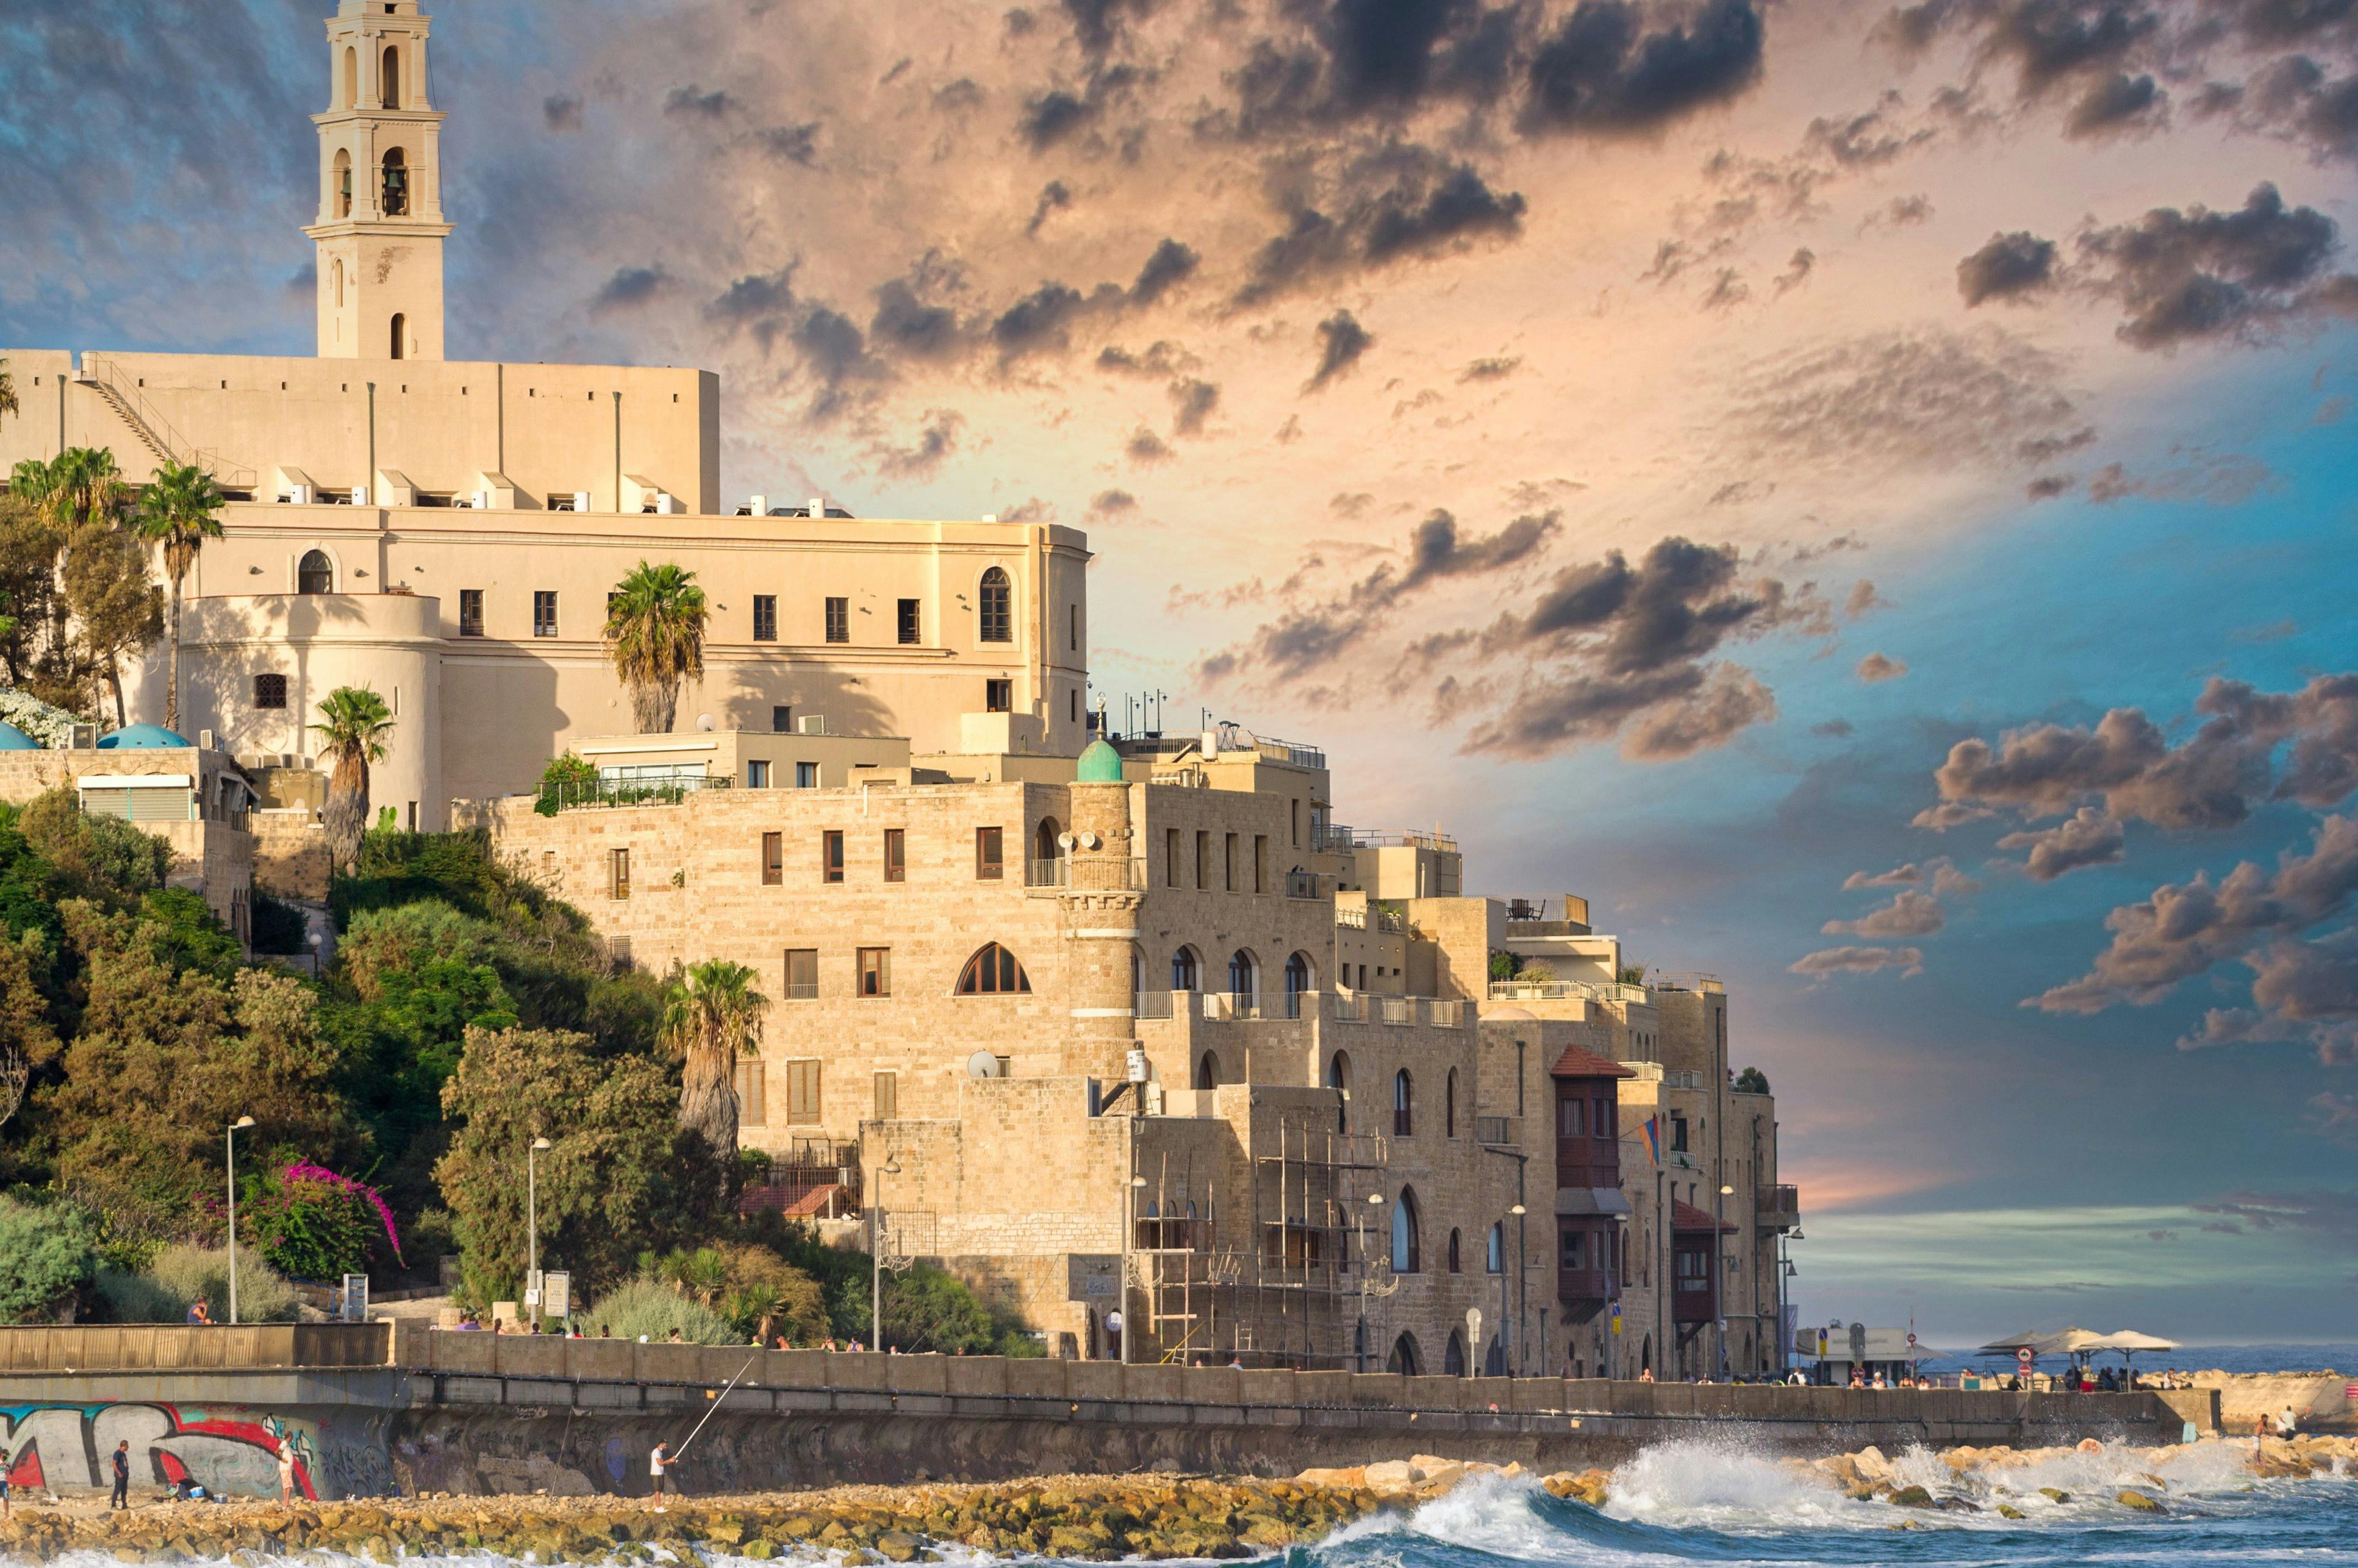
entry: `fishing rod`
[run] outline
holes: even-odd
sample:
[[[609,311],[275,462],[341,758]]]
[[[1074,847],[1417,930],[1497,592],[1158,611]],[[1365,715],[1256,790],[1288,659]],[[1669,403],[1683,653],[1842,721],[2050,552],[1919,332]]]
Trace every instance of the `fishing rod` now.
[[[714,1400],[711,1407],[699,1421],[669,1463],[676,1463],[699,1434],[703,1426],[718,1410],[721,1401],[752,1368],[761,1352],[757,1349],[736,1376],[732,1378]]]

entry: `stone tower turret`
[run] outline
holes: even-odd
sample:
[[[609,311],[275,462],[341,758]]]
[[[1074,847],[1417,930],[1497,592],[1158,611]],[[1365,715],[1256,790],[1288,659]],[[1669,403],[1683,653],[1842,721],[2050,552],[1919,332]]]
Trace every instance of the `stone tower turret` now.
[[[1084,751],[1072,788],[1068,883],[1063,894],[1065,935],[1071,946],[1073,985],[1066,1069],[1118,1082],[1125,1076],[1128,1052],[1135,1042],[1137,923],[1143,898],[1136,873],[1130,784],[1123,781],[1120,755],[1101,739]]]
[[[414,0],[340,0],[337,15],[327,22],[330,70],[330,108],[313,117],[319,139],[320,202],[316,222],[303,232],[315,241],[318,276],[318,352],[321,357],[443,360],[443,241],[452,227],[442,220],[438,112],[431,108],[427,55],[429,23]]]

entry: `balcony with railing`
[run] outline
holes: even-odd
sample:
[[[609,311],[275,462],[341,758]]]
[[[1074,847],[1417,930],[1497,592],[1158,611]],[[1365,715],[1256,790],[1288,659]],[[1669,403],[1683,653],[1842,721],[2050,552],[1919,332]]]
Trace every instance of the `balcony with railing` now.
[[[1478,1115],[1474,1118],[1476,1141],[1479,1144],[1491,1147],[1511,1147],[1515,1144],[1514,1125],[1518,1119],[1505,1116],[1489,1116]]]
[[[1256,737],[1255,749],[1260,756],[1271,761],[1310,769],[1324,770],[1328,763],[1321,748],[1269,737]]]
[[[535,808],[542,816],[553,816],[563,810],[657,805],[678,805],[703,792],[730,789],[736,782],[731,774],[667,772],[663,776],[621,776],[544,783],[539,788]]]
[[[1654,999],[1650,987],[1614,981],[1593,981],[1556,979],[1541,981],[1509,979],[1488,982],[1488,997],[1492,1001],[1511,1002],[1575,1000],[1602,1003],[1649,1005]]]
[[[1756,1189],[1755,1227],[1763,1229],[1784,1230],[1795,1227],[1799,1223],[1798,1187],[1791,1184],[1778,1184]]]
[[[1704,1089],[1705,1075],[1700,1070],[1668,1069],[1657,1061],[1631,1061],[1621,1064],[1631,1071],[1634,1082],[1660,1084],[1664,1088],[1695,1090]]]
[[[1406,918],[1401,911],[1383,905],[1337,905],[1336,925],[1342,928],[1357,930],[1371,929],[1385,934],[1403,934],[1406,929]]]
[[[1028,859],[1025,862],[1025,886],[1027,892],[1051,894],[1065,892],[1144,892],[1147,888],[1147,867],[1144,858],[1130,858],[1127,861],[1098,858],[1081,859],[1062,856],[1045,859]]]

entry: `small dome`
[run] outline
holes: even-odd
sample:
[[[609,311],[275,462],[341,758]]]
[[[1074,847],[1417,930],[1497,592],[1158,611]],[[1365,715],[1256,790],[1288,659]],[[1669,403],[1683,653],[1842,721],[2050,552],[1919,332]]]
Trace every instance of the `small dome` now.
[[[27,751],[39,750],[38,743],[24,731],[5,720],[0,720],[0,752]]]
[[[1481,1021],[1536,1021],[1537,1015],[1520,1006],[1507,1005],[1487,1008],[1478,1012]]]
[[[157,725],[140,722],[102,737],[97,743],[98,749],[170,749],[189,747],[192,743],[181,735]]]
[[[1076,783],[1122,783],[1124,778],[1120,754],[1102,738],[1091,742],[1079,757],[1076,773]]]

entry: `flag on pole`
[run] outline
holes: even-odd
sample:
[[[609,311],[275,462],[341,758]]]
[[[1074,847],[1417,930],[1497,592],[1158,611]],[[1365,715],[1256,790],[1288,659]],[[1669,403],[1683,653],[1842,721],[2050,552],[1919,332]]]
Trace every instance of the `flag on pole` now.
[[[1659,1167],[1661,1162],[1659,1121],[1659,1115],[1646,1119],[1644,1130],[1650,1155],[1654,1163]]]

